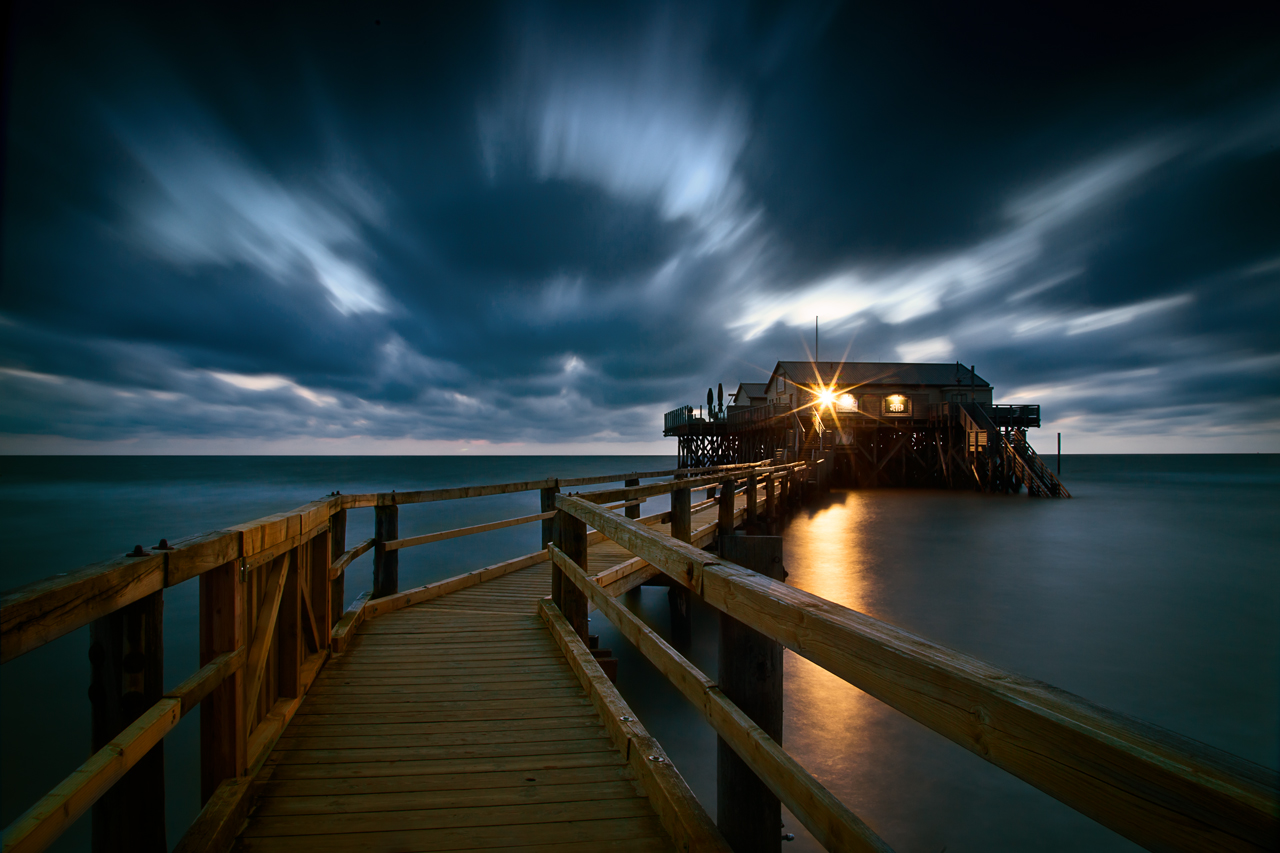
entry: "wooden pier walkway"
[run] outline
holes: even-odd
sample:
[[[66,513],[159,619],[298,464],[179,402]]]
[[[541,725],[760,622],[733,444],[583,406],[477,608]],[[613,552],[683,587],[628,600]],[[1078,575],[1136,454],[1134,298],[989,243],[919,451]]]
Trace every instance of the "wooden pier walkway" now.
[[[202,810],[174,853],[340,850],[362,853],[499,849],[513,851],[740,851],[770,845],[782,804],[829,850],[888,851],[890,846],[786,752],[781,737],[781,659],[785,648],[1140,845],[1155,850],[1280,850],[1280,796],[1276,772],[944,647],[782,582],[780,541],[766,536],[806,494],[826,489],[830,459],[756,464],[324,498],[292,511],[124,555],[8,592],[0,608],[0,662],[8,662],[83,626],[91,626],[93,754],[3,831],[3,853],[37,853],[93,807],[95,853],[165,850],[163,741],[185,715],[200,708]],[[718,737],[716,819],[697,801],[671,760],[631,711],[589,646],[586,615],[593,607],[680,692]],[[398,589],[398,550],[541,521],[544,550],[414,589]],[[693,596],[720,612],[720,681],[710,679],[616,599],[649,579],[670,587],[674,629],[684,624]],[[455,529],[399,537],[399,509],[413,504],[539,491],[541,513]],[[200,593],[200,669],[173,690],[163,687],[163,590],[197,579]],[[344,611],[346,570],[371,551],[374,584]],[[375,538],[346,547],[347,512],[374,512]],[[671,510],[639,518],[641,501],[670,494]],[[625,486],[568,494],[565,488],[620,483]],[[713,487],[719,496],[695,503],[693,493]]]

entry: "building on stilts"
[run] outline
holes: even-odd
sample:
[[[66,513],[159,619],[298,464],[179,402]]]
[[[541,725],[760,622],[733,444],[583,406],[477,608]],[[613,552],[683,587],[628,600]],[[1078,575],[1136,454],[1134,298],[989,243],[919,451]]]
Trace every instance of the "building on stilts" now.
[[[709,396],[706,407],[683,406],[665,414],[663,435],[679,439],[679,466],[693,468],[770,460],[789,462],[832,456],[835,481],[856,487],[920,487],[968,489],[1012,494],[1026,487],[1031,496],[1070,497],[1068,491],[1027,441],[1027,429],[1040,427],[1040,406],[994,404],[992,385],[962,364],[778,361],[766,383],[741,383],[727,401]]]

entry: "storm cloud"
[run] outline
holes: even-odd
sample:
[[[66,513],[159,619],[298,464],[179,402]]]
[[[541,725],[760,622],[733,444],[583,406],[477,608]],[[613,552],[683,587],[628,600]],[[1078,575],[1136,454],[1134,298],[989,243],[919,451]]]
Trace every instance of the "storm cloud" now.
[[[314,452],[486,448],[504,452],[668,448],[660,440],[663,411],[701,398],[707,386],[762,380],[776,360],[807,357],[820,315],[823,358],[975,363],[1001,401],[1042,403],[1048,425],[1078,438],[1077,449],[1276,450],[1280,424],[1280,34],[1275,17],[1234,7],[1188,17],[1094,19],[1066,11],[924,7],[891,11],[838,4],[633,4],[604,9],[532,4],[360,8],[335,4],[151,8],[16,3],[10,30],[0,309],[0,450],[295,449]]]

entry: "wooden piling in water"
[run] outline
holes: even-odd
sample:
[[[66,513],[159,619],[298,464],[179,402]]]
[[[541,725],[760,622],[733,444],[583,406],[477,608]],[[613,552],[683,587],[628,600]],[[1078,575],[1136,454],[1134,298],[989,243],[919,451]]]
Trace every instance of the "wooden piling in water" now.
[[[163,697],[163,593],[157,591],[91,623],[90,640],[92,727],[92,751],[102,749]],[[93,853],[166,853],[165,815],[164,753],[162,741],[149,750],[93,807],[91,836]]]
[[[719,672],[717,683],[727,699],[732,702],[778,744],[783,743],[783,658],[781,645],[724,613],[720,613]],[[717,825],[735,853],[778,853],[781,845],[781,802],[722,738],[717,738]],[[722,535],[719,540],[721,558],[779,581],[783,580],[782,541],[781,537]]]
[[[682,586],[673,584],[668,587],[668,600],[670,612],[672,638],[677,646],[686,647],[691,639],[691,607],[689,590]],[[670,535],[676,540],[687,543],[691,542],[692,537],[691,518],[691,490],[687,488],[673,490],[670,494],[671,506]]]

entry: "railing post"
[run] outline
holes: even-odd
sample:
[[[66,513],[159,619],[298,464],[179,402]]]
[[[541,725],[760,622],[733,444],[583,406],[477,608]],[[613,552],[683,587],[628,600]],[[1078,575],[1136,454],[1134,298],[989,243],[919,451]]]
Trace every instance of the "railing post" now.
[[[541,488],[540,493],[540,512],[545,513],[555,510],[555,496],[560,490],[558,486]],[[553,541],[554,531],[554,518],[544,519],[541,523],[541,539],[539,543],[539,550],[546,548],[547,544]]]
[[[753,470],[747,474],[746,507],[746,517],[745,528],[747,532],[753,534],[757,532],[758,516],[757,496],[758,484],[757,473]]]
[[[329,540],[329,557],[326,570],[346,551],[347,510],[341,508],[330,517]],[[330,581],[329,606],[325,623],[322,627],[326,635],[342,617],[345,607],[345,571]],[[317,613],[317,618],[321,618]]]
[[[673,582],[668,587],[668,599],[673,643],[678,647],[687,646],[691,639],[691,614],[690,593],[685,587]],[[671,493],[671,514],[670,531],[673,538],[686,543],[691,542],[691,489],[687,488],[674,489]]]
[[[776,523],[778,510],[775,492],[775,474],[771,472],[766,477],[765,504],[765,527],[767,532],[772,533]]]
[[[330,597],[330,583],[328,579],[328,570],[331,563],[329,537],[324,533],[310,540],[304,549],[307,556],[308,573],[307,584],[305,588],[306,596],[310,603],[310,610],[304,610],[302,617],[304,634],[310,636],[312,623],[315,629],[315,651],[321,651],[329,646],[330,627],[328,621],[331,610]]]
[[[720,535],[732,534],[734,527],[735,486],[737,482],[732,478],[726,478],[720,485],[720,496],[718,508],[718,531]]]
[[[574,583],[565,580],[562,570],[558,566],[552,565],[552,600],[585,644],[588,637],[588,608],[586,596]],[[588,551],[586,523],[567,512],[560,510],[553,519],[554,528],[552,541],[562,552],[584,570],[588,571]]]
[[[625,517],[632,519],[639,519],[641,515],[641,505],[637,505],[625,507],[624,512]],[[624,487],[637,487],[641,484],[639,478],[631,478],[624,481]]]
[[[279,559],[287,559],[290,563],[289,570],[284,578],[284,588],[276,628],[277,670],[278,674],[277,693],[278,698],[295,698],[301,695],[301,669],[303,658],[301,612],[301,586],[304,580],[302,576],[303,564],[299,561],[302,548],[294,548],[291,553]]]
[[[719,671],[718,684],[724,695],[780,745],[783,739],[783,659],[782,646],[724,613],[720,613]],[[778,853],[781,846],[781,802],[724,741],[717,738],[717,825],[735,853]],[[721,558],[780,581],[783,577],[781,536],[729,536],[719,538]]]
[[[378,495],[378,503],[375,507],[374,556],[374,573],[372,599],[393,595],[398,592],[398,550],[387,551],[382,544],[398,538],[398,507],[395,503],[395,492],[388,495]]]
[[[91,744],[95,753],[163,697],[163,592],[157,591],[91,623],[90,639],[92,727]],[[92,808],[92,850],[96,853],[143,851],[166,852],[164,762],[163,742],[158,743],[103,796]]]
[[[244,671],[242,667],[222,682],[201,702],[201,802],[205,804],[224,780],[237,777],[245,773],[247,734],[244,729],[243,698]],[[200,614],[200,665],[204,666],[220,655],[246,646],[245,605],[246,586],[239,578],[239,560],[233,560],[199,576]]]

